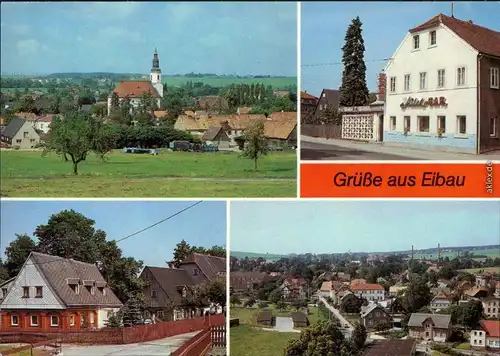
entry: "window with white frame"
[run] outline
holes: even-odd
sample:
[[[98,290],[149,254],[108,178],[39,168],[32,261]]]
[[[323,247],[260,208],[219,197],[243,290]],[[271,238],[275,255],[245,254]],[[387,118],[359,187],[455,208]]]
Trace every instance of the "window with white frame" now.
[[[31,315],[30,318],[30,326],[38,326],[38,316],[36,315]]]
[[[445,69],[439,69],[438,72],[438,82],[437,87],[439,88],[443,88],[445,85]]]
[[[458,115],[457,118],[457,133],[460,134],[466,134],[466,116],[464,115]]]
[[[53,327],[58,326],[59,324],[59,319],[57,315],[54,315],[50,316],[50,326]]]
[[[429,42],[430,46],[432,46],[436,45],[437,41],[435,40],[437,39],[436,32],[435,30],[431,31],[430,30],[429,37]]]
[[[464,67],[460,67],[458,68],[457,69],[457,86],[464,86],[466,81],[466,68]]]
[[[19,324],[19,316],[17,315],[11,315],[11,326],[18,326]]]
[[[499,81],[500,83],[500,79],[499,68],[490,68],[490,88],[497,89],[499,89],[500,88]]]
[[[396,90],[396,77],[391,77],[390,80],[390,90],[391,92],[395,92]]]
[[[410,132],[411,124],[411,117],[409,116],[404,116],[404,129],[406,132]]]
[[[395,131],[396,129],[396,116],[391,116],[390,119],[390,129],[391,131]]]
[[[498,118],[494,117],[492,117],[490,118],[490,122],[489,129],[490,137],[494,137],[494,138],[498,137]]]
[[[69,316],[70,326],[75,326],[75,315],[73,314],[72,314]]]
[[[419,35],[414,35],[413,38],[413,49],[419,49],[420,45],[420,40]]]
[[[421,90],[426,89],[427,87],[427,81],[426,72],[421,72],[420,75],[420,86],[419,86]]]
[[[438,132],[439,132],[443,133],[446,132],[446,117],[444,116],[437,116],[437,122],[438,128],[437,126]]]
[[[417,120],[418,122],[418,132],[422,132],[424,133],[429,132],[430,123],[430,119],[429,116],[418,116]]]
[[[411,77],[410,74],[406,74],[404,77],[404,91],[410,91],[410,81]]]

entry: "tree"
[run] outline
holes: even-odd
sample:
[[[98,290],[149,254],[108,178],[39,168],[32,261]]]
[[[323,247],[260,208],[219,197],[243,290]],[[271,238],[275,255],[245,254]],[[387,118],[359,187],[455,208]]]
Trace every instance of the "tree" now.
[[[363,350],[366,340],[367,336],[367,332],[365,327],[361,324],[358,322],[354,325],[354,329],[352,335],[352,339],[356,348],[359,350]]]
[[[271,303],[276,304],[282,300],[283,298],[283,294],[281,289],[280,288],[276,288],[270,293],[268,298]]]
[[[362,35],[362,23],[357,16],[348,27],[345,38],[345,44],[342,49],[343,51],[343,67],[342,82],[340,90],[340,105],[349,107],[367,105],[369,94],[366,83],[366,66],[364,60],[364,53],[365,49],[364,42]]]
[[[245,307],[250,307],[250,308],[254,306],[256,302],[257,301],[253,298],[249,298],[249,299],[245,301],[244,306]]]
[[[6,281],[10,278],[9,273],[2,260],[1,258],[0,261],[0,284]]]
[[[45,144],[44,155],[52,151],[60,155],[70,155],[73,166],[73,174],[78,175],[78,164],[86,159],[87,155],[91,150],[95,149],[100,140],[107,140],[104,131],[95,131],[96,127],[93,119],[88,117],[82,113],[77,111],[70,111],[63,119],[57,116],[53,118],[48,138]],[[102,143],[104,147],[108,143]]]
[[[115,92],[113,92],[111,96],[110,114],[111,113],[117,112],[120,108],[120,101],[117,93]]]
[[[301,356],[305,355],[310,356],[347,356],[352,354],[353,348],[353,344],[346,340],[344,336],[336,323],[331,321],[320,321],[310,326],[301,332],[299,339],[290,340],[284,350],[284,356]]]
[[[124,326],[133,326],[138,324],[142,322],[143,316],[143,310],[145,309],[143,300],[140,295],[134,294],[129,296],[127,301],[124,305],[122,309],[122,318]]]
[[[408,286],[403,297],[403,304],[407,313],[413,313],[428,305],[432,299],[432,295],[429,287],[423,278],[419,277],[414,277],[410,282]]]
[[[226,283],[225,278],[217,277],[198,286],[198,298],[205,303],[210,305],[212,304],[223,307],[226,306]]]
[[[28,235],[24,234],[16,234],[16,239],[12,241],[6,249],[5,254],[7,258],[4,266],[7,271],[9,278],[13,278],[17,275],[30,254],[31,252],[35,250],[36,244]]]
[[[241,301],[239,297],[235,295],[231,295],[230,298],[230,303],[232,307],[233,305],[233,307],[237,305],[240,305],[241,303]]]
[[[174,250],[173,256],[173,260],[172,260],[174,267],[178,268],[179,267],[181,262],[189,256],[191,252],[191,247],[184,239],[179,243],[177,244]]]
[[[267,140],[264,133],[265,122],[259,120],[253,123],[245,130],[244,137],[245,144],[243,148],[243,152],[242,156],[252,159],[254,162],[254,170],[257,171],[257,161],[262,155],[266,155],[268,151],[268,147]]]
[[[472,300],[465,304],[466,305],[461,305],[459,309],[458,323],[469,328],[473,327],[481,320],[483,313],[483,306],[481,301],[477,300]]]
[[[108,125],[104,125],[103,122],[98,119],[92,119],[91,122],[93,135],[92,136],[92,140],[91,147],[93,152],[104,162],[106,159],[106,154],[112,151],[116,146],[117,141],[118,137],[116,132]]]
[[[275,305],[277,310],[282,311],[286,311],[288,309],[288,305],[282,300],[280,300],[275,303]]]

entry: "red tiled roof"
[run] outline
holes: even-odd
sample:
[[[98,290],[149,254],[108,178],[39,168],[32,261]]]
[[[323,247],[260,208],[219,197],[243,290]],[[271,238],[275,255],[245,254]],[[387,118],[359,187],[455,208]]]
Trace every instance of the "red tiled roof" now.
[[[470,21],[463,21],[443,14],[439,14],[423,24],[414,28],[409,30],[410,33],[414,33],[432,28],[442,24],[450,29],[471,46],[479,52],[489,55],[500,57],[500,32],[477,25]]]
[[[300,94],[301,99],[311,99],[318,100],[318,98],[306,92],[301,91]]]
[[[112,92],[116,93],[121,99],[127,96],[130,98],[137,98],[142,97],[145,92],[150,92],[155,99],[160,97],[157,91],[153,86],[151,82],[147,81],[121,81]]]
[[[351,290],[354,291],[373,290],[384,290],[384,289],[381,285],[377,284],[355,284],[351,286]]]
[[[491,337],[500,337],[500,321],[494,320],[480,320],[479,324],[480,324],[481,328]]]

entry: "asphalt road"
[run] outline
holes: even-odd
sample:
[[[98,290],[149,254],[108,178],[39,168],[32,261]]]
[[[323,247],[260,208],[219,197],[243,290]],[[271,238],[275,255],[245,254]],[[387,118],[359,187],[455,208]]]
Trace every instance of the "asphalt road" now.
[[[331,144],[322,144],[302,141],[301,144],[301,153],[300,151],[301,160],[416,160],[415,158],[405,157],[405,156],[365,151],[357,149],[342,147]]]

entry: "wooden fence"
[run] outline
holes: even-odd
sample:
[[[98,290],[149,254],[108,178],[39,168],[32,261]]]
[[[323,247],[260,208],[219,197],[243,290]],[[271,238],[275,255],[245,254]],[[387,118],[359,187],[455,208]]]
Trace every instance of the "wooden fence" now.
[[[205,355],[212,347],[219,348],[225,348],[227,344],[226,333],[226,329],[225,325],[216,325],[206,329],[195,336],[189,340],[173,353],[172,352],[172,356],[196,356]]]
[[[325,139],[336,138],[342,138],[342,125],[328,124],[316,125],[306,124],[302,124],[300,128],[301,132],[301,135],[312,137],[327,138]]]
[[[187,333],[206,329],[213,326],[224,325],[225,321],[225,316],[223,314],[169,322],[164,322],[153,324],[122,328],[106,328],[94,331],[88,330],[82,330],[67,332],[19,332],[15,333],[11,332],[0,332],[0,338],[3,343],[15,344],[16,343],[27,343],[31,344],[42,343],[51,340],[58,340],[63,343],[78,344],[128,344],[133,343],[146,342]]]

